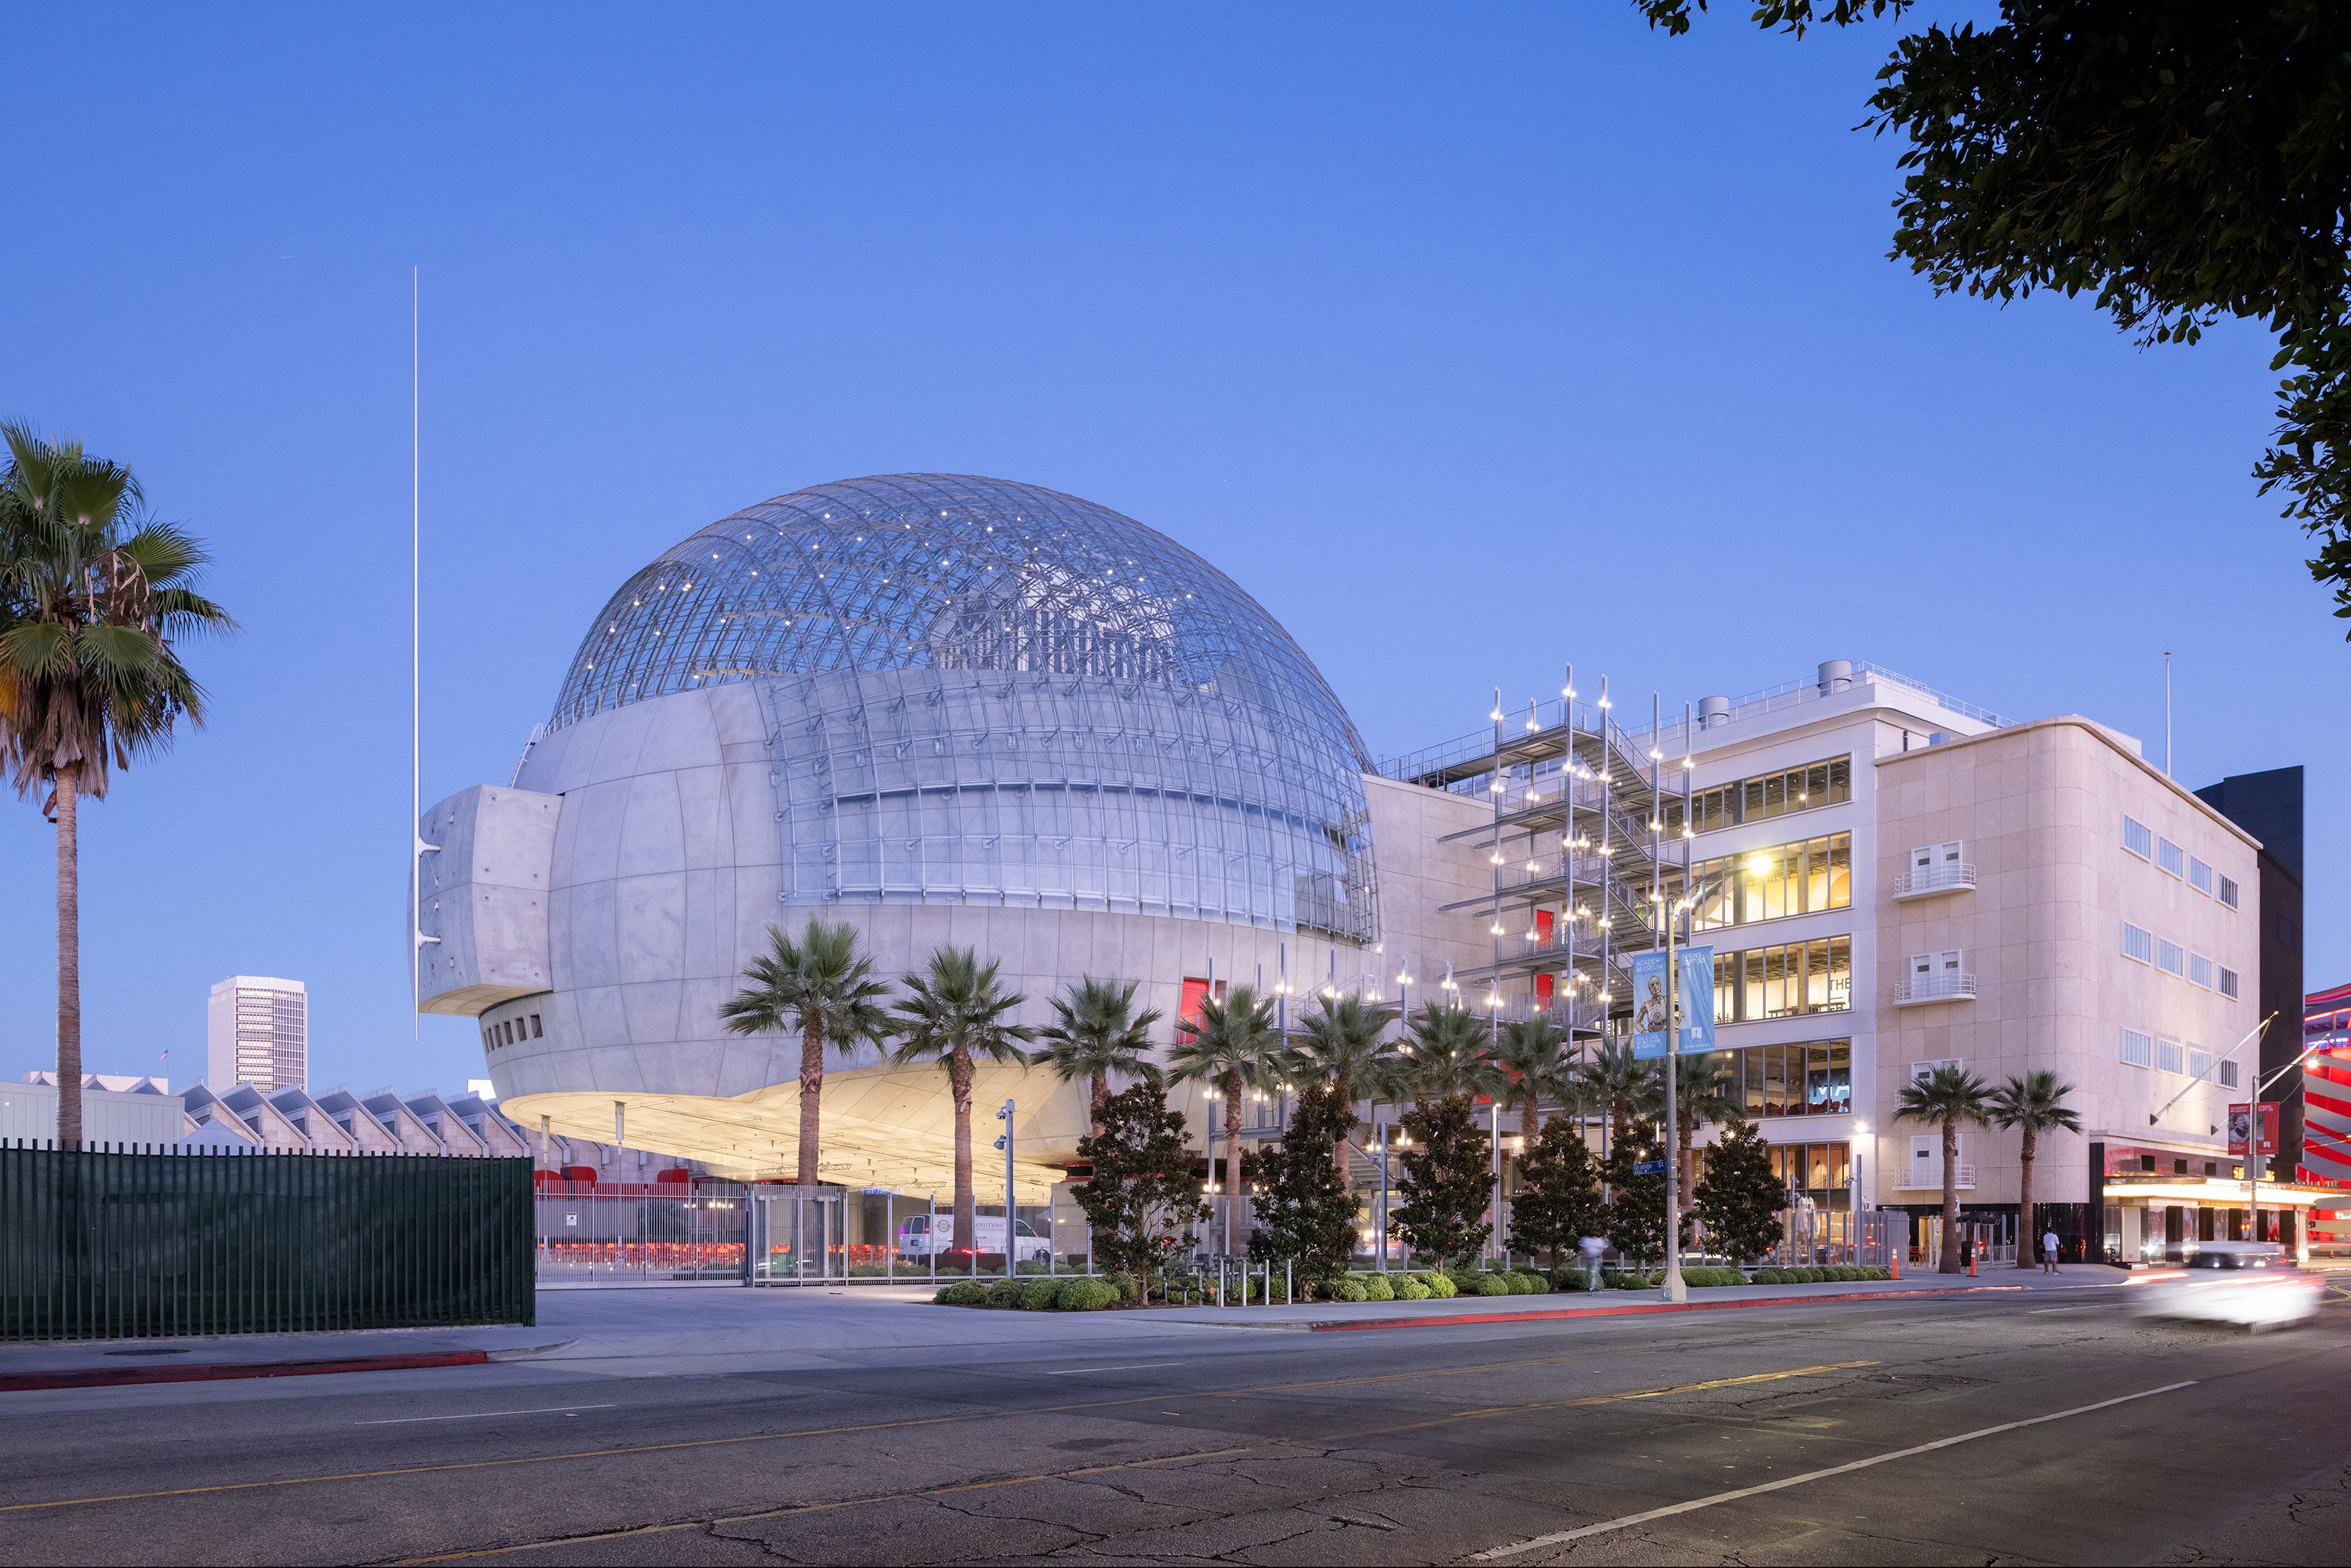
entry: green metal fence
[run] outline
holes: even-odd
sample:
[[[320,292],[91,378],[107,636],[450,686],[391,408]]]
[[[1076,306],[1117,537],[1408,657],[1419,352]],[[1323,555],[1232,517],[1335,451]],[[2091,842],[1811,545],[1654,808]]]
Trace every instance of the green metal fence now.
[[[60,1148],[0,1144],[0,1340],[112,1338],[535,1322],[532,1186],[529,1159],[167,1152],[159,1148]]]

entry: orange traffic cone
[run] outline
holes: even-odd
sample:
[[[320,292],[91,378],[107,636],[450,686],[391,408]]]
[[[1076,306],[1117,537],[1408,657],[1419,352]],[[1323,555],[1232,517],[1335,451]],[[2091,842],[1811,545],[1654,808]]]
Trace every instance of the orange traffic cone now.
[[[1977,1277],[1977,1249],[1971,1245],[1969,1249],[1969,1277],[1972,1278]]]

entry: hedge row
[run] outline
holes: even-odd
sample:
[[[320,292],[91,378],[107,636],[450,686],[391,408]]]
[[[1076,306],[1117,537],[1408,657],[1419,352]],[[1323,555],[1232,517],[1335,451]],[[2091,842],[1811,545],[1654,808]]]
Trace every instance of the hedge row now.
[[[964,1281],[943,1286],[933,1299],[936,1304],[1033,1311],[1094,1311],[1139,1299],[1139,1290],[1130,1275],[1113,1275],[1100,1277],[1003,1279],[991,1282]]]

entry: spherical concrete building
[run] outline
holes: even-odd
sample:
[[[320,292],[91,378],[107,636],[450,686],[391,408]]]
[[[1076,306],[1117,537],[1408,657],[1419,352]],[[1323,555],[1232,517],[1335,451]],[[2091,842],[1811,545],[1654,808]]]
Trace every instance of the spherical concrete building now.
[[[729,1036],[717,1015],[772,924],[796,930],[813,914],[860,926],[883,977],[895,979],[944,943],[974,946],[1029,998],[1024,1020],[1045,1022],[1048,998],[1083,973],[1140,981],[1168,1040],[1189,979],[1313,988],[1381,984],[1382,917],[1372,858],[1374,779],[1344,708],[1294,640],[1231,579],[1164,536],[1109,509],[1034,486],[960,476],[893,476],[820,486],[749,507],[695,533],[633,576],[595,619],[509,787],[468,789],[425,814],[425,1008],[477,1016],[503,1107],[525,1125],[609,1137],[620,1106],[629,1141],[753,1177],[788,1174],[795,1163],[798,1039]],[[821,1155],[827,1180],[945,1192],[953,1125],[942,1072],[885,1066],[871,1051],[828,1070]],[[1040,1073],[991,1068],[977,1088],[983,1103],[1015,1097],[1022,1180],[1041,1194],[1084,1130],[1082,1092]]]

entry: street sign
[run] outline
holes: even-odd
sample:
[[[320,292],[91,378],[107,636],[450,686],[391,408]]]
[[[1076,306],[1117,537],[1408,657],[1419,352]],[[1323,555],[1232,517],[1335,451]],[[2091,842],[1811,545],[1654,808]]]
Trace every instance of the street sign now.
[[[1660,1176],[1665,1174],[1667,1163],[1662,1159],[1635,1162],[1633,1167],[1633,1174],[1639,1176]]]

